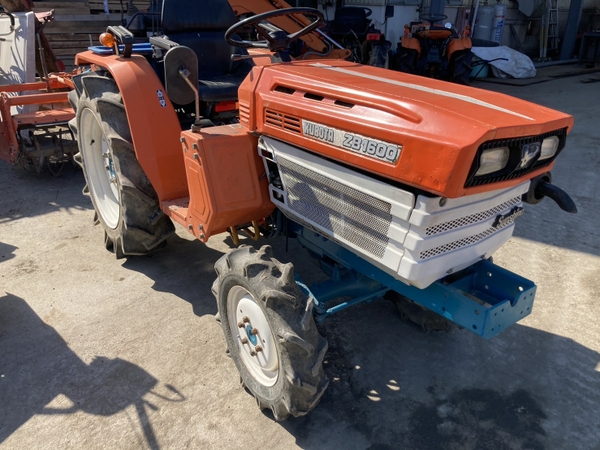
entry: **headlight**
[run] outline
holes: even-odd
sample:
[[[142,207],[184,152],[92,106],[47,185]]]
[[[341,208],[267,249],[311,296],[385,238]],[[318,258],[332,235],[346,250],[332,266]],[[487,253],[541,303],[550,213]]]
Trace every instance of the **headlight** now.
[[[539,160],[547,159],[553,157],[556,153],[558,149],[559,143],[559,138],[556,136],[552,136],[543,140]]]
[[[507,165],[509,158],[509,147],[500,147],[486,150],[481,153],[479,164],[479,168],[475,174],[477,176],[488,174],[501,170]]]

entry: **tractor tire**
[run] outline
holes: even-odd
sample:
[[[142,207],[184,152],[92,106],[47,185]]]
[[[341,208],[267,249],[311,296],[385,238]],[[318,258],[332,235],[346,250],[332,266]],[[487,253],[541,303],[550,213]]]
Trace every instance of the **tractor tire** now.
[[[406,48],[398,44],[396,53],[391,59],[389,67],[390,69],[398,71],[405,73],[413,74],[417,74],[418,70],[417,66],[418,62],[419,54],[415,49]]]
[[[243,246],[221,257],[214,266],[218,276],[211,289],[217,300],[219,318],[226,339],[228,350],[241,376],[242,384],[255,398],[260,409],[270,409],[276,421],[307,414],[317,404],[328,384],[322,365],[328,347],[327,342],[318,332],[312,313],[312,304],[294,281],[292,263],[283,264],[273,258],[270,246],[264,246],[258,251],[251,247]]]
[[[82,167],[86,182],[83,193],[90,196],[95,210],[94,222],[102,225],[105,232],[105,247],[119,258],[131,255],[142,255],[150,253],[165,244],[165,239],[175,231],[172,222],[160,209],[156,193],[136,158],[126,113],[117,85],[109,76],[93,72],[82,76],[75,80],[76,89],[69,94],[69,100],[76,112],[76,117],[68,123],[78,141],[79,151],[73,158]]]
[[[452,55],[449,67],[449,71],[450,81],[458,84],[469,85],[470,83],[470,75],[472,70],[471,61],[472,63],[473,53],[469,50],[464,50]]]

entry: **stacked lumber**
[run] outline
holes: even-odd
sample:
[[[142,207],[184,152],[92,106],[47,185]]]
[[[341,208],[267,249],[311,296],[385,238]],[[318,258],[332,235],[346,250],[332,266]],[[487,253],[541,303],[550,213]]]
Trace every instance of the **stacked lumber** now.
[[[55,13],[55,19],[45,27],[44,32],[57,58],[62,60],[68,70],[73,68],[75,54],[85,50],[92,45],[99,45],[98,37],[110,25],[120,25],[122,16],[120,8],[121,4],[119,0],[108,0],[109,8],[112,13],[104,14],[104,5],[102,0],[63,0],[59,2],[49,1],[39,1],[34,3],[34,12],[42,12],[54,9]],[[132,3],[140,10],[148,9],[151,0],[136,0]],[[128,2],[124,0],[123,5],[125,19]]]

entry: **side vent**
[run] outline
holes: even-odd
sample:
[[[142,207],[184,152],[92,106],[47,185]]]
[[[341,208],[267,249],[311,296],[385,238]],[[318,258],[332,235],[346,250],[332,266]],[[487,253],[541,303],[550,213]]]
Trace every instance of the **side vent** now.
[[[279,85],[277,85],[273,90],[276,92],[284,93],[290,95],[294,94],[295,90],[295,89]]]
[[[266,124],[289,131],[296,133],[301,133],[301,127],[299,118],[293,116],[287,115],[268,109],[265,112],[265,120]]]
[[[248,104],[244,102],[239,102],[239,112],[240,122],[248,127],[249,127],[249,113],[250,113]]]

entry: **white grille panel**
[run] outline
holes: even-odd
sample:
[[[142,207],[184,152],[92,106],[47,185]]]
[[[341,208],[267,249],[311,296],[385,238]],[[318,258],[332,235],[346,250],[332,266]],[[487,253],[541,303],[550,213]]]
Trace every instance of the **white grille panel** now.
[[[490,236],[499,231],[503,228],[514,223],[514,219],[511,218],[497,227],[492,227],[480,233],[440,246],[421,252],[420,255],[421,260],[422,260],[448,252],[476,243]]]
[[[284,158],[279,158],[278,161],[282,178],[288,194],[289,207],[292,211],[327,230],[333,235],[346,240],[374,256],[382,259],[389,241],[387,236],[392,219],[390,204],[319,174]]]
[[[488,219],[509,208],[520,203],[522,199],[519,197],[515,197],[493,208],[469,216],[463,217],[436,225],[428,227],[426,230],[426,235],[430,236],[475,223]]]

